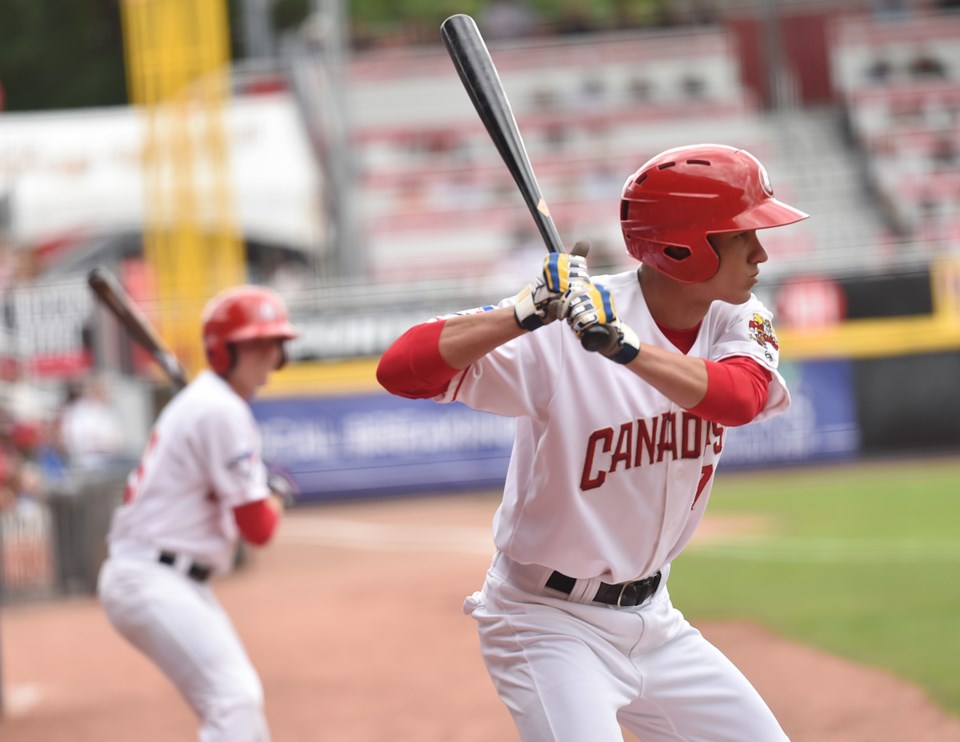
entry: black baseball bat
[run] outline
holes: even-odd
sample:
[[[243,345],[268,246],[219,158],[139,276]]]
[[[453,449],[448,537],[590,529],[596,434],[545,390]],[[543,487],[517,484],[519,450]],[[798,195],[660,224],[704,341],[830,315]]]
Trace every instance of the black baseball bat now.
[[[91,270],[87,277],[88,284],[100,302],[110,310],[133,339],[148,351],[155,362],[159,365],[176,388],[181,390],[187,383],[186,373],[176,356],[165,344],[150,322],[143,314],[112,273],[103,267],[98,267]]]
[[[563,244],[537,181],[511,107],[488,49],[473,18],[464,14],[457,14],[446,19],[441,25],[441,36],[463,84],[479,116],[519,189],[548,250],[552,252],[565,252]],[[611,346],[613,329],[605,326],[595,326],[584,332],[581,338],[582,347],[592,352]]]

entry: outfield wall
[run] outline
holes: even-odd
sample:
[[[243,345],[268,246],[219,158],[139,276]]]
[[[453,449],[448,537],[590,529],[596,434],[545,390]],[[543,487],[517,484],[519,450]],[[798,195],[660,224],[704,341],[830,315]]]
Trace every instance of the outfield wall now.
[[[810,325],[778,327],[782,351],[781,368],[794,402],[787,413],[767,422],[727,430],[723,467],[738,468],[803,464],[897,451],[918,452],[960,446],[960,267],[955,261],[908,274],[854,277],[837,281],[846,319]],[[266,457],[290,469],[308,500],[498,486],[506,473],[514,421],[470,410],[459,404],[439,405],[427,400],[406,400],[386,394],[375,381],[376,355],[356,359],[294,363],[277,375],[253,407],[263,429]],[[370,332],[353,334],[352,339],[383,347],[396,333],[372,332],[371,327],[391,328],[391,318],[367,318]],[[302,345],[293,348],[311,358],[329,356],[325,348]],[[305,320],[307,337],[321,343],[323,335],[309,332],[310,321],[323,325],[323,316]],[[776,286],[762,299],[772,307],[780,304]]]
[[[377,496],[434,490],[470,489],[500,486],[506,473],[513,438],[514,420],[475,411],[458,403],[443,405],[427,400],[409,400],[387,394],[375,384],[375,360],[351,365],[353,382],[349,390],[338,392],[336,381],[324,383],[323,378],[335,379],[343,374],[338,364],[303,364],[295,373],[312,380],[310,386],[325,388],[325,393],[306,393],[288,378],[288,391],[275,390],[252,404],[263,433],[266,459],[285,467],[299,483],[305,499],[318,500],[362,496]],[[723,465],[733,467],[767,466],[849,458],[859,453],[859,430],[853,386],[853,363],[843,359],[787,363],[781,367],[793,394],[793,404],[787,413],[767,422],[727,431]]]

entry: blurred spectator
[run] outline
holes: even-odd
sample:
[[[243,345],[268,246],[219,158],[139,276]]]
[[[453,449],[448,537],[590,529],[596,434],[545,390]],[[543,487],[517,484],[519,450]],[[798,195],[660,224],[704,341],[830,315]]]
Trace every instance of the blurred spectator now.
[[[13,426],[13,419],[8,410],[0,403],[0,514],[9,510],[15,505],[17,495],[16,472],[17,462],[15,452],[10,437]]]
[[[11,439],[16,452],[19,456],[20,464],[17,494],[17,509],[20,514],[35,516],[39,513],[38,506],[43,501],[45,482],[39,466],[36,461],[36,454],[41,442],[39,423],[31,421],[17,421],[14,425]]]
[[[60,442],[59,429],[57,423],[50,421],[41,421],[39,432],[39,440],[34,452],[34,457],[45,485],[62,482],[67,477],[67,463],[65,453]]]
[[[12,470],[12,462],[8,453],[0,445],[0,514],[11,510],[15,505],[17,497],[15,489],[13,485]]]
[[[522,0],[491,0],[479,14],[479,25],[485,37],[495,40],[500,39],[516,39],[531,36],[535,33],[539,22],[538,16],[532,8]]]
[[[97,468],[108,464],[123,453],[123,432],[119,419],[109,403],[106,386],[98,379],[90,379],[85,386],[81,394],[65,406],[60,421],[60,436],[69,464],[85,468]]]
[[[52,415],[56,404],[50,400],[28,381],[23,372],[23,366],[16,358],[8,357],[0,357],[0,408],[7,410],[15,420],[38,420]]]
[[[30,517],[38,512],[37,507],[44,497],[44,481],[40,470],[34,459],[35,453],[40,443],[40,427],[38,423],[17,419],[7,410],[0,408],[0,512],[14,510],[21,516]]]
[[[32,420],[15,420],[13,423],[10,438],[12,445],[26,457],[33,457],[41,442],[41,430],[40,423]]]

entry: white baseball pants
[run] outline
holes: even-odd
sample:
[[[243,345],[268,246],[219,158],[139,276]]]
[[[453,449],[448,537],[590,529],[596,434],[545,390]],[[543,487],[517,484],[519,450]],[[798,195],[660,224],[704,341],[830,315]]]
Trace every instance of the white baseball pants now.
[[[763,700],[743,674],[672,606],[666,587],[666,573],[658,592],[639,607],[629,608],[578,602],[542,594],[552,591],[519,587],[508,576],[514,563],[499,553],[489,571],[482,591],[467,598],[463,609],[477,621],[483,658],[501,699],[508,706],[523,742],[623,742],[621,724],[644,742],[783,742],[787,736]],[[550,571],[544,570],[538,584],[542,587]]]
[[[260,680],[228,617],[207,584],[197,582],[166,565],[145,558],[110,556],[101,569],[98,581],[99,599],[111,623],[119,633],[144,654],[172,681],[201,720],[199,742],[269,742],[270,737],[263,709],[263,692]]]

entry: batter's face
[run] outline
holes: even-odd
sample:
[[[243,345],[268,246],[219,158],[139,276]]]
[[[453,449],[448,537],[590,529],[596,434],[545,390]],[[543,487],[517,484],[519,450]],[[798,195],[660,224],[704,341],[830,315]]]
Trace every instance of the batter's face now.
[[[283,340],[278,338],[259,338],[241,342],[234,344],[236,361],[229,378],[230,382],[240,395],[246,398],[252,395],[255,390],[265,384],[271,372],[275,370],[281,361],[283,350]]]
[[[709,235],[709,240],[716,250],[719,258],[719,269],[712,278],[700,285],[717,299],[733,304],[742,304],[748,300],[754,287],[758,283],[760,264],[768,260],[768,256],[757,236],[757,230]]]

